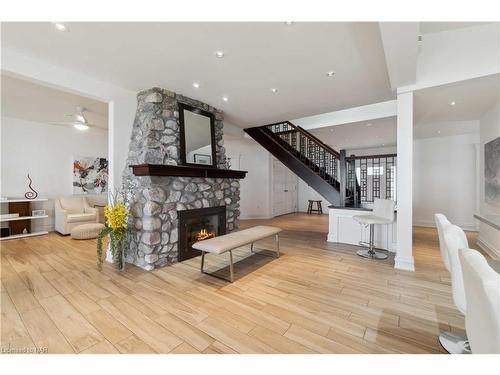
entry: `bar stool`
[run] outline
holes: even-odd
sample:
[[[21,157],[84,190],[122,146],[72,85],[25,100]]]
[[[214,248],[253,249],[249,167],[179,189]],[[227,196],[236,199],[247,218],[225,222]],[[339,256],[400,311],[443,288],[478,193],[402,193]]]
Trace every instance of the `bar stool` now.
[[[315,212],[319,214],[323,214],[321,202],[323,201],[319,200],[308,200],[309,204],[307,213],[311,215],[314,211]],[[313,209],[313,204],[316,203],[316,209]]]
[[[465,249],[461,248],[459,251],[459,258],[463,275],[467,306],[467,313],[465,319],[465,324],[471,350],[473,354],[481,353],[484,354],[500,354],[500,275],[491,268],[485,258],[478,251],[471,249]]]
[[[360,245],[369,248],[366,250],[361,250],[357,251],[357,255],[367,258],[376,259],[387,259],[388,255],[374,250],[374,225],[386,225],[394,222],[394,212],[395,204],[394,200],[380,199],[375,198],[372,214],[362,215],[357,215],[353,216],[354,220],[363,225],[369,225],[369,242],[360,241]]]

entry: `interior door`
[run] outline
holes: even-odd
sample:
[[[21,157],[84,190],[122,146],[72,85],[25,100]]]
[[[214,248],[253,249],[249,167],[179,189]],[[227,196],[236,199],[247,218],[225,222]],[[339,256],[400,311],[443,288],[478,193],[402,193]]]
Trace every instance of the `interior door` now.
[[[282,215],[286,213],[286,173],[284,165],[277,159],[273,158],[273,212],[274,216]]]
[[[274,216],[277,216],[295,212],[297,208],[298,177],[277,159],[273,158],[273,212]]]

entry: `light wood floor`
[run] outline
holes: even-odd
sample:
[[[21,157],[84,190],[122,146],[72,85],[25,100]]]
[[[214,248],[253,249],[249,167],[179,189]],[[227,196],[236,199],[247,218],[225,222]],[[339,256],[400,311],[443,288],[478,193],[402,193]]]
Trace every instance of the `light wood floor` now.
[[[452,303],[449,277],[440,259],[436,231],[428,228],[414,228],[414,253],[417,271],[413,273],[393,270],[393,260],[372,261],[357,257],[353,246],[326,243],[327,216],[294,214],[270,220],[250,220],[242,222],[242,228],[264,222],[284,228],[281,238],[282,256],[278,259],[251,254],[248,247],[237,251],[236,282],[230,284],[199,273],[199,258],[150,272],[128,265],[125,272],[119,273],[106,264],[101,274],[95,268],[95,241],[77,241],[55,234],[1,243],[1,348],[3,352],[24,349],[53,353],[443,353],[436,339],[441,331],[463,328],[464,320]],[[227,258],[210,256],[206,259],[211,270],[227,266]],[[257,247],[273,246],[273,240],[263,240]],[[475,244],[474,233],[470,233],[470,242]]]

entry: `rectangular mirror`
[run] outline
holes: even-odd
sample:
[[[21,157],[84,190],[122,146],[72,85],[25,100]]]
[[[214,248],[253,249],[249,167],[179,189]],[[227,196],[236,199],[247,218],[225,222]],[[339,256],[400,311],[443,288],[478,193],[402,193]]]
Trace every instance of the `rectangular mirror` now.
[[[215,118],[213,114],[185,104],[179,103],[179,114],[181,137],[181,162],[186,165],[202,165],[212,167],[216,167],[216,162],[215,157],[216,153],[215,146]]]

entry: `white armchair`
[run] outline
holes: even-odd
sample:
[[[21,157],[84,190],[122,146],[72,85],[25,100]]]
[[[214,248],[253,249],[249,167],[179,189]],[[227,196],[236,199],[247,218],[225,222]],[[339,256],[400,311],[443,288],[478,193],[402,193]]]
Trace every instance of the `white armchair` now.
[[[72,228],[82,224],[91,223],[98,223],[98,212],[96,208],[90,207],[85,197],[77,196],[72,197],[66,197],[55,199],[55,230],[61,234],[66,235],[70,233]]]

